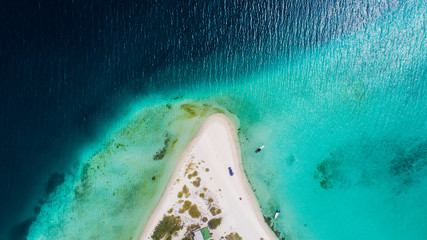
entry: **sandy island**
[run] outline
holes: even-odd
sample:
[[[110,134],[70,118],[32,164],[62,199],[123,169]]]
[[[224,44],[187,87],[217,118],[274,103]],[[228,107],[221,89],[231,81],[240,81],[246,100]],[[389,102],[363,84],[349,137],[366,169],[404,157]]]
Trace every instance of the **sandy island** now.
[[[224,114],[215,114],[207,119],[196,136],[189,144],[178,163],[177,167],[159,203],[151,215],[145,227],[141,240],[154,239],[192,239],[193,232],[209,226],[209,231],[212,235],[211,239],[278,239],[265,222],[259,206],[243,171],[237,134],[231,121]],[[229,166],[232,170],[234,175],[230,176]]]

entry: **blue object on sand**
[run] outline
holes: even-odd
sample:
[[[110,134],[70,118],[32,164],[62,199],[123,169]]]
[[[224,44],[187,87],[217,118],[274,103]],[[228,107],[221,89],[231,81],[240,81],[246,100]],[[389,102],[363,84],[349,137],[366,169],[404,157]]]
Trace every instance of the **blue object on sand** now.
[[[232,167],[227,168],[229,169],[229,172],[230,176],[233,176],[234,174],[231,168]]]

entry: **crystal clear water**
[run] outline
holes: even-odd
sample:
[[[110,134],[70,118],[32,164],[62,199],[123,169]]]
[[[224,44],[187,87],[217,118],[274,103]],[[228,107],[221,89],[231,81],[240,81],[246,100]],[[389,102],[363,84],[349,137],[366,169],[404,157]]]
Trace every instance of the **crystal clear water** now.
[[[222,112],[233,118],[238,127],[244,167],[265,216],[271,217],[276,209],[281,208],[281,216],[271,224],[285,239],[424,239],[427,235],[427,187],[427,29],[425,1],[335,1],[302,3],[269,1],[264,4],[242,4],[235,2],[223,2],[212,4],[192,3],[194,14],[204,16],[207,22],[191,16],[184,25],[193,27],[181,33],[171,30],[166,36],[176,40],[161,57],[167,60],[153,60],[153,70],[146,89],[124,94],[138,96],[113,108],[126,108],[124,115],[116,114],[115,120],[95,120],[103,126],[97,133],[100,137],[88,144],[77,144],[76,151],[84,151],[58,186],[44,201],[39,213],[29,229],[28,239],[124,239],[137,238],[150,212],[158,201],[180,155],[205,118],[211,113]],[[189,43],[202,45],[196,55],[186,51]],[[181,21],[179,11],[170,16],[175,21]],[[266,145],[261,153],[255,155],[254,150],[261,145]],[[168,59],[169,55],[180,56],[177,62]],[[149,55],[157,55],[154,46]],[[230,22],[213,20],[222,17]],[[210,44],[200,44],[200,38]],[[157,61],[167,61],[156,67]],[[204,28],[210,34],[202,34]]]

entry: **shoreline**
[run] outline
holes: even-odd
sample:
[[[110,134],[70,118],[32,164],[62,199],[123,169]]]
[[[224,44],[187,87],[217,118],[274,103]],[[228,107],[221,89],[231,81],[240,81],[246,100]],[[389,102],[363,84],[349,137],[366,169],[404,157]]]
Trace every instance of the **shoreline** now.
[[[215,193],[211,191],[217,200],[214,206],[223,206],[226,211],[220,215],[224,220],[224,225],[229,225],[234,226],[237,220],[238,226],[243,218],[248,222],[248,227],[241,226],[235,227],[247,234],[254,230],[256,234],[260,233],[263,239],[278,239],[265,221],[258,203],[244,172],[241,158],[240,147],[236,130],[233,124],[229,118],[223,114],[214,114],[207,118],[196,135],[187,146],[184,152],[181,156],[174,172],[169,182],[162,195],[161,199],[151,214],[144,228],[140,238],[141,240],[149,239],[155,228],[163,216],[173,203],[179,199],[174,194],[179,190],[178,186],[181,179],[186,180],[183,176],[183,170],[187,165],[187,171],[189,166],[189,161],[199,154],[206,158],[207,164],[204,160],[198,163],[201,167],[208,166],[215,171],[202,171],[201,178],[205,183],[208,178],[207,186],[211,188],[221,186]],[[230,177],[228,172],[224,171],[225,166],[231,166],[235,174]],[[194,194],[189,200],[195,200]],[[224,230],[224,226],[218,228]],[[225,186],[224,191],[220,190]]]

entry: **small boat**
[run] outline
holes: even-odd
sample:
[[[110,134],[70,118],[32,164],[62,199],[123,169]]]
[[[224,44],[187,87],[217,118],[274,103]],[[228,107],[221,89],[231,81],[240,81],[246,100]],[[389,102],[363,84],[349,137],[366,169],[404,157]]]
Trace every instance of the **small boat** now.
[[[255,150],[255,153],[257,153],[261,151],[264,147],[264,146],[265,145],[261,146]]]
[[[277,210],[276,210],[274,218],[275,219],[279,216],[280,212],[280,209],[279,209]]]

